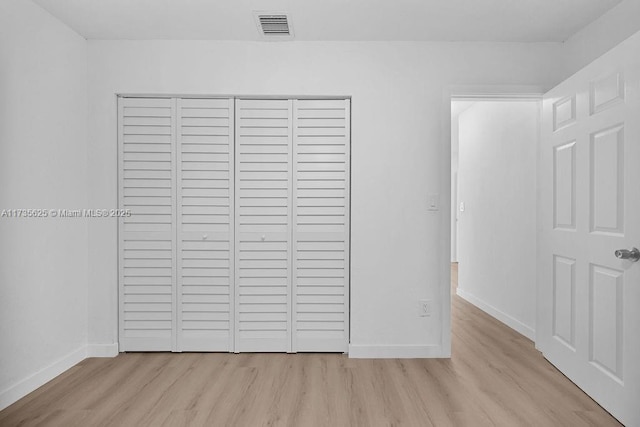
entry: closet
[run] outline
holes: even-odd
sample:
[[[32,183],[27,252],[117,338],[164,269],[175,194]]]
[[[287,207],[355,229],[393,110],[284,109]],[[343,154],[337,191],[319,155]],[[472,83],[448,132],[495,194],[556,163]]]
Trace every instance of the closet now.
[[[132,214],[119,219],[119,342],[121,351],[347,352],[349,332],[349,231],[350,99],[285,99],[120,97],[118,101],[119,123],[119,206]]]

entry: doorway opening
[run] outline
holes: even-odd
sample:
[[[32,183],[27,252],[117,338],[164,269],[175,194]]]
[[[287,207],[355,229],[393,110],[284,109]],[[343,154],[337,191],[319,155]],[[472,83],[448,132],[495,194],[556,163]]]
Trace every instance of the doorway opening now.
[[[535,340],[536,302],[536,157],[539,135],[540,113],[540,97],[451,97],[451,292],[474,305],[531,340]]]

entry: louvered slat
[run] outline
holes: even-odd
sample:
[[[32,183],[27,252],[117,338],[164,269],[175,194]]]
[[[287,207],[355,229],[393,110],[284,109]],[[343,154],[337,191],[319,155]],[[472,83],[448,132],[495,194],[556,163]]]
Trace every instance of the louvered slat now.
[[[177,345],[179,351],[230,351],[233,347],[233,243],[233,219],[234,203],[232,183],[233,178],[234,132],[233,123],[234,99],[177,99],[178,127],[178,139],[177,184],[178,236]]]
[[[291,268],[290,251],[291,211],[291,151],[292,139],[291,100],[236,100],[236,223],[236,328],[235,351],[263,351],[288,352],[291,348],[290,330],[291,316]]]
[[[119,98],[119,199],[121,208],[131,210],[132,216],[119,218],[120,306],[120,351],[170,351],[175,349],[175,287],[174,251],[175,221],[175,177],[174,173],[175,133],[174,110],[172,100],[165,98],[148,99],[136,98]]]
[[[347,352],[348,348],[349,326],[349,206],[350,100],[295,100],[294,104],[293,191],[293,337],[293,351]]]

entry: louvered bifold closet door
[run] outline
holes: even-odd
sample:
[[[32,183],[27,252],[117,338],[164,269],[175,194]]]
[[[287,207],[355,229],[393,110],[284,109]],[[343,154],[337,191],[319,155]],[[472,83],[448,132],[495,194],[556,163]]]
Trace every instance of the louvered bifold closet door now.
[[[231,351],[233,347],[233,232],[233,214],[234,99],[191,99],[177,99],[178,154],[177,167],[178,210],[177,271],[177,351]]]
[[[291,350],[291,270],[290,247],[291,223],[291,193],[292,117],[291,100],[258,100],[238,99],[236,103],[236,313],[235,352],[287,352]]]
[[[119,194],[120,208],[131,210],[131,216],[119,219],[120,309],[120,351],[170,351],[175,349],[175,253],[175,160],[175,106],[170,99],[119,98]]]
[[[294,100],[294,123],[293,240],[293,351],[347,352],[348,348],[349,332],[349,228],[350,100]]]

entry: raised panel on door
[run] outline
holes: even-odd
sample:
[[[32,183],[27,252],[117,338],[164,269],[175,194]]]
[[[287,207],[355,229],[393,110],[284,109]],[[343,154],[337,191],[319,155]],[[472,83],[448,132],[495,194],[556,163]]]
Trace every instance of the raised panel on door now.
[[[350,100],[294,100],[293,217],[293,296],[292,344],[293,351],[346,352],[348,348],[349,332],[349,212]]]
[[[119,118],[119,207],[130,211],[131,215],[119,218],[119,343],[121,351],[170,351],[175,349],[175,224],[175,111],[173,100],[166,98],[118,98]]]
[[[197,99],[183,98],[177,100],[177,214],[177,351],[231,351],[233,347],[233,334],[234,298],[233,275],[234,241],[233,237],[234,201],[233,192],[234,148],[234,99]]]
[[[258,100],[240,99],[236,101],[235,194],[236,203],[235,222],[236,283],[235,296],[235,352],[291,352],[291,259],[290,255],[291,231],[291,185],[292,113],[290,100]]]
[[[623,319],[624,311],[622,302],[624,289],[623,284],[624,272],[619,270],[590,263],[589,282],[589,359],[592,365],[599,369],[618,383],[623,384],[624,379],[623,364]]]
[[[595,400],[625,425],[640,425],[640,363],[640,341],[637,327],[640,323],[640,263],[616,258],[615,251],[640,246],[640,175],[637,161],[640,157],[640,64],[637,59],[640,48],[640,35],[636,35],[580,71],[545,95],[539,176],[540,199],[539,272],[538,317],[536,344],[545,357]]]
[[[624,232],[624,135],[624,124],[617,123],[604,129],[600,129],[590,134],[590,192],[589,196],[590,202],[590,232],[620,233]]]
[[[553,325],[553,337],[572,351],[575,351],[575,301],[576,295],[575,288],[576,284],[575,271],[575,259],[572,259],[560,256],[554,256],[553,273]]]

